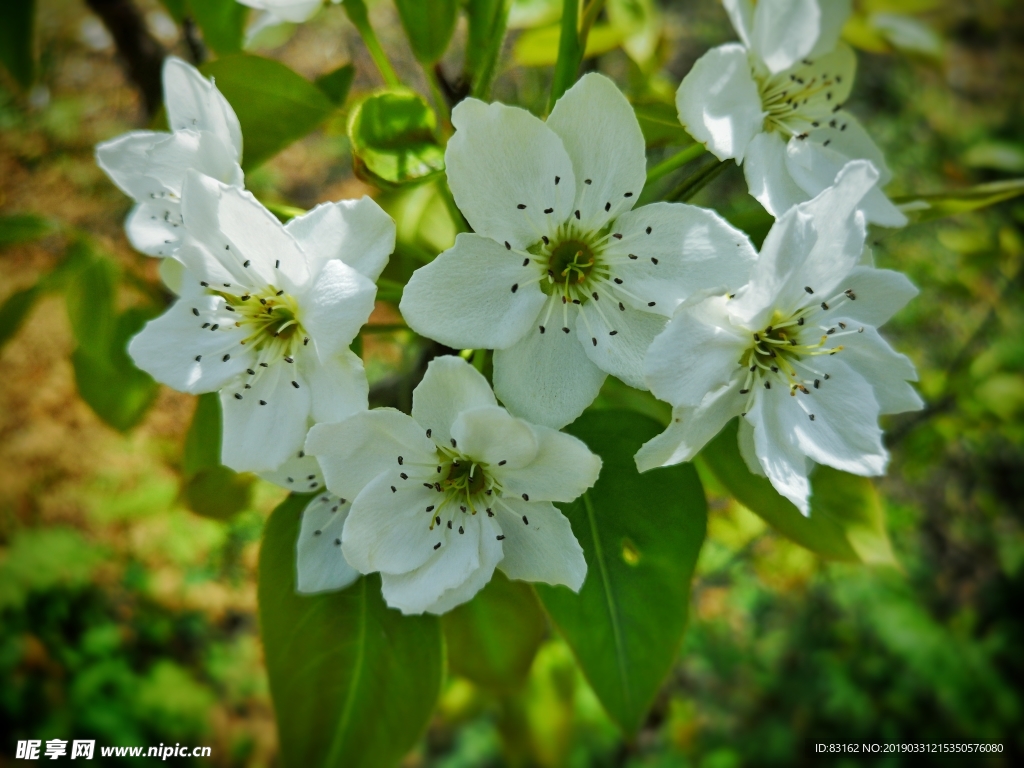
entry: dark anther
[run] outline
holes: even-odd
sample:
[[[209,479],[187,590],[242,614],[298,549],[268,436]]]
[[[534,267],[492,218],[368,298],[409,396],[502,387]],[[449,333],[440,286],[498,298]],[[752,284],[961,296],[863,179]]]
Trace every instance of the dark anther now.
[[[545,214],[549,214],[553,212],[553,208],[548,208],[543,210]]]
[[[610,202],[606,202],[605,209],[606,212],[610,211],[611,205],[611,203]]]
[[[826,302],[822,302],[821,305],[820,305],[823,310],[827,310],[830,308],[829,307]]]
[[[518,284],[513,284],[512,289],[511,287],[511,292],[514,293],[518,290]]]
[[[815,379],[813,385],[816,390],[820,387],[820,381],[819,379]]]
[[[639,258],[634,254],[628,254],[628,258],[631,260],[636,260]]]
[[[629,198],[633,196],[633,193],[631,192],[627,192],[623,194],[625,198]]]
[[[505,536],[503,535],[499,535],[495,537],[499,541],[504,540],[505,538]]]
[[[275,263],[275,268],[279,268],[280,264],[280,260],[276,260]]]
[[[196,362],[200,362],[202,358],[202,355],[198,355],[194,358]]]
[[[264,400],[260,400],[259,403],[261,406],[265,406],[267,403],[268,402]]]
[[[599,300],[599,295],[595,290],[593,293],[592,291],[592,296],[595,300]]]
[[[230,354],[225,354],[222,359],[222,362],[225,362],[229,360],[230,358]]]
[[[797,324],[800,326],[804,325],[805,321],[805,318],[802,317],[798,319]]]
[[[813,414],[809,414],[809,417],[810,421],[814,421],[815,419],[815,415]]]
[[[813,294],[814,293],[813,289],[809,286],[805,286],[804,290],[809,294]]]
[[[408,479],[408,475],[406,473],[402,472],[401,474],[400,472],[400,476],[403,480],[407,480]]]
[[[239,393],[235,393],[234,395],[235,399],[239,400],[243,399],[242,395]]]
[[[653,257],[652,256],[651,261],[652,263],[656,265],[658,264],[658,259]]]
[[[646,229],[646,234],[650,235],[652,231],[652,227],[648,226]]]
[[[545,245],[548,245],[549,243],[550,242],[548,237],[546,236],[542,236],[542,239]]]
[[[740,392],[740,394],[745,394],[749,393],[749,389],[742,389],[738,392]]]
[[[504,243],[507,250],[511,250],[511,246],[509,242],[507,241],[504,242]]]
[[[764,384],[765,389],[770,389],[771,387],[771,386],[770,382],[766,381]]]
[[[200,313],[199,312],[197,308],[192,308],[192,311],[195,316],[199,316]]]
[[[397,461],[399,465],[403,465],[404,461],[404,459],[402,456],[398,456],[397,459]]]
[[[574,214],[578,221],[579,219],[580,221],[580,211],[577,209],[574,213]]]
[[[391,489],[394,494],[397,490],[395,486],[390,486]]]
[[[250,260],[246,260],[243,264],[243,267],[246,268],[251,264]]]
[[[459,532],[459,534],[464,534],[464,530],[463,526],[460,526],[458,530]]]
[[[450,519],[447,523],[447,525],[448,529],[452,529],[452,522]]]
[[[618,308],[622,311],[624,312],[625,310],[624,304],[621,302],[618,303]]]
[[[441,546],[441,542],[439,542],[435,544],[433,548],[435,550],[439,549]]]
[[[255,371],[252,369],[247,369],[247,373],[250,375],[255,375]]]
[[[649,307],[654,307],[656,304],[655,300],[647,303]]]
[[[562,330],[564,333],[568,334],[570,331],[571,330],[567,327],[563,327]]]
[[[856,300],[856,295],[852,289],[847,289],[844,293],[848,298],[852,300]]]
[[[529,501],[529,497],[528,494],[524,493],[523,492],[522,497],[524,501]]]
[[[545,328],[542,324],[539,328],[540,333],[545,333]]]
[[[597,346],[597,341],[596,337],[592,337],[592,342],[595,347]]]
[[[524,204],[519,204],[518,203],[517,208],[521,210],[526,209],[527,206]]]
[[[522,266],[528,266],[530,262],[530,260],[529,258],[525,258],[523,263]]]
[[[299,387],[299,386],[298,382],[293,380],[291,383],[294,388],[298,389]]]
[[[560,177],[556,175],[555,178],[555,185],[557,185],[559,183],[560,179]]]
[[[616,278],[613,278],[614,282],[619,285],[623,284],[623,282],[621,278]]]
[[[585,179],[585,184],[590,185],[592,184],[592,180],[590,179]]]
[[[617,330],[613,330],[608,334],[611,336],[617,335],[618,331]]]
[[[450,441],[453,448],[457,447],[456,441],[454,438],[450,438]]]
[[[275,295],[278,296],[279,296],[283,295],[284,291],[283,289],[278,291],[277,291]]]
[[[206,282],[201,280],[200,285],[203,287],[207,287],[210,285]]]
[[[527,516],[523,515],[522,518],[523,521],[525,525],[529,525]]]
[[[432,431],[431,429],[427,429],[426,431],[426,435],[429,439],[431,437]]]

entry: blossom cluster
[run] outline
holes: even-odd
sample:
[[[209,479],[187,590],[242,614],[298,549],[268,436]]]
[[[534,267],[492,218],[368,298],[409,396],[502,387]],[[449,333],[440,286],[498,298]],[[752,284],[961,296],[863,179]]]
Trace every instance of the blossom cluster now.
[[[855,59],[837,39],[847,4],[805,1],[798,15],[788,0],[725,0],[741,41],[709,51],[681,83],[676,99],[682,123],[717,157],[742,163],[751,193],[777,219],[760,250],[715,211],[683,203],[637,204],[646,182],[645,142],[631,105],[609,78],[588,73],[560,98],[545,121],[520,108],[468,98],[455,107],[445,158],[449,189],[472,231],[411,276],[399,308],[410,329],[455,349],[493,349],[493,385],[461,356],[435,358],[414,392],[411,416],[389,408],[368,409],[366,373],[350,346],[373,310],[377,281],[395,246],[395,223],[371,198],[323,204],[284,225],[244,188],[238,119],[213,82],[179,59],[169,59],[163,73],[170,133],[133,132],[97,147],[99,165],[136,201],[125,228],[138,250],[167,260],[177,301],[129,344],[134,361],[158,380],[185,393],[219,392],[223,411],[222,463],[314,497],[303,514],[297,547],[297,587],[307,593],[345,587],[361,573],[380,572],[386,601],[406,613],[444,612],[474,596],[500,567],[509,577],[581,588],[588,566],[568,521],[553,504],[571,502],[595,484],[602,462],[582,441],[559,431],[593,403],[609,374],[672,405],[669,428],[643,446],[634,458],[640,472],[690,460],[732,419],[739,418],[739,450],[750,471],[761,475],[806,515],[810,510],[810,473],[817,462],[860,475],[881,475],[888,462],[877,417],[921,407],[913,365],[876,331],[917,292],[902,274],[874,268],[866,241],[868,224],[899,226],[904,217],[879,189],[889,177],[881,153],[843,105],[851,89]]]

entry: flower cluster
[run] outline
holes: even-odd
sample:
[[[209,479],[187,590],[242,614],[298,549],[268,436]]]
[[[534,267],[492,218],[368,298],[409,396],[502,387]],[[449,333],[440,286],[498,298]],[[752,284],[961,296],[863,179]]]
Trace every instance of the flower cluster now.
[[[901,225],[903,217],[878,188],[888,177],[881,154],[843,105],[853,80],[853,54],[837,41],[846,3],[726,0],[743,43],[709,51],[680,85],[677,102],[684,125],[718,157],[742,161],[751,192],[777,219],[758,254],[746,235],[711,210],[680,203],[637,204],[646,181],[645,141],[631,106],[611,80],[597,73],[584,76],[558,100],[546,121],[518,108],[467,99],[455,107],[445,159],[453,198],[472,229],[408,280],[399,309],[413,331],[457,349],[493,349],[493,385],[462,357],[437,357],[414,392],[411,416],[388,408],[368,409],[367,375],[350,346],[373,309],[378,279],[395,245],[395,222],[369,198],[327,203],[283,225],[243,187],[239,122],[213,83],[179,59],[168,60],[164,74],[171,133],[136,132],[99,146],[100,165],[137,203],[125,227],[138,249],[177,265],[176,302],[130,342],[136,364],[164,383],[184,392],[219,392],[223,414],[222,462],[299,492],[316,492],[303,514],[297,547],[298,591],[341,589],[363,573],[380,572],[386,601],[406,613],[441,613],[473,597],[500,567],[509,577],[581,588],[587,569],[582,549],[556,503],[571,502],[596,483],[602,461],[584,443],[559,431],[594,402],[608,374],[673,405],[667,430],[644,445],[634,458],[640,471],[691,460],[730,419],[738,418],[742,459],[806,514],[810,511],[809,473],[816,462],[861,475],[881,475],[887,461],[877,417],[920,407],[912,363],[889,347],[876,330],[916,293],[905,276],[874,267],[865,245],[868,223]],[[244,0],[247,4],[309,12],[321,3]]]

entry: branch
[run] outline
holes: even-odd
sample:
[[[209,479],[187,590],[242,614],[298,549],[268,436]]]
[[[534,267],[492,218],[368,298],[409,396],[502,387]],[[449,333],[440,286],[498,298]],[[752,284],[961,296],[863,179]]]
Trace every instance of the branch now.
[[[149,32],[139,11],[129,0],[85,0],[86,4],[100,17],[114,39],[118,54],[126,68],[128,76],[140,90],[147,115],[151,118],[159,109],[163,100],[161,75],[162,65],[166,52]]]

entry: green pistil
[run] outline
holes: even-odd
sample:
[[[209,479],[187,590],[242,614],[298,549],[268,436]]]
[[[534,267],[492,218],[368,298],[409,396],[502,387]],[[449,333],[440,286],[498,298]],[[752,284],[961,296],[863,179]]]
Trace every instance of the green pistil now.
[[[555,283],[562,284],[583,283],[589,275],[595,264],[595,258],[590,246],[581,240],[569,239],[560,243],[552,249],[549,259],[549,273]]]

